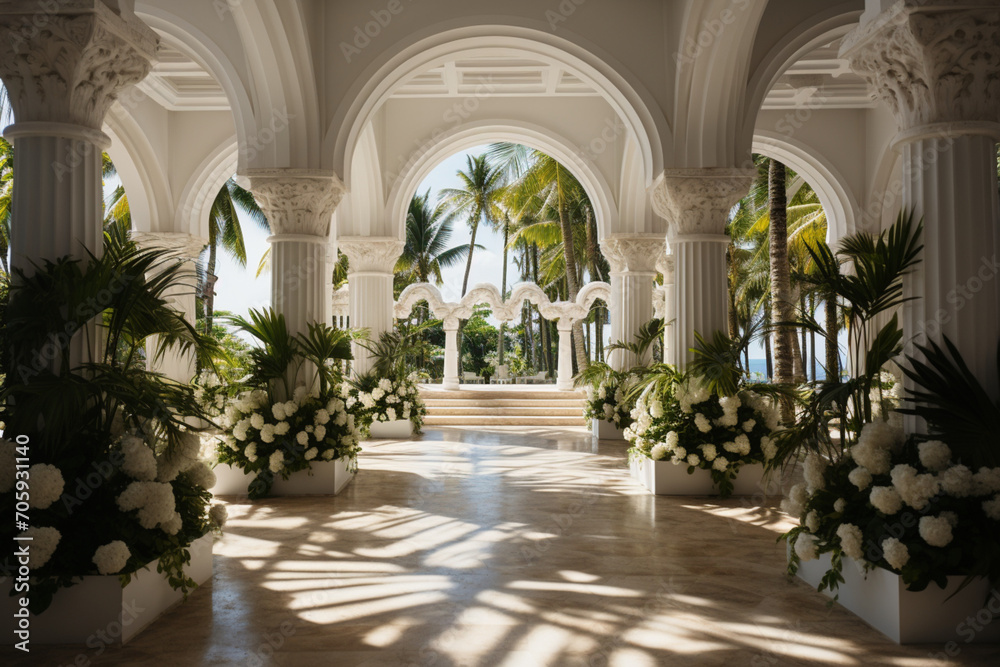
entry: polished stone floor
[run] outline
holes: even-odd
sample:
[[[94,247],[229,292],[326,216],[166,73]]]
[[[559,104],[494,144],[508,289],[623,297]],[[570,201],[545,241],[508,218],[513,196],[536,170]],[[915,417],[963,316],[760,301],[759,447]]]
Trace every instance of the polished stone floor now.
[[[808,587],[784,576],[784,547],[775,540],[788,523],[771,507],[749,507],[747,501],[651,497],[628,478],[623,445],[603,442],[596,449],[588,432],[521,428],[428,430],[421,441],[367,443],[358,478],[337,498],[276,499],[254,504],[232,502],[226,536],[215,546],[215,580],[124,648],[97,653],[94,649],[36,648],[27,661],[4,648],[0,665],[199,665],[384,667],[505,666],[643,667],[661,665],[838,665],[919,667],[946,664],[999,665],[1000,647],[963,647],[952,663],[934,656],[943,646],[899,647]]]

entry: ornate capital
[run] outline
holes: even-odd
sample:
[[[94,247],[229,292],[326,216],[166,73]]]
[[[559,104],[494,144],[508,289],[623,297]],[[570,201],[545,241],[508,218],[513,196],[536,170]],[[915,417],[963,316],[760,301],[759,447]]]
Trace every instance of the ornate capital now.
[[[392,273],[396,263],[404,248],[404,242],[394,237],[341,237],[338,241],[340,250],[348,257],[349,265],[349,274],[364,272],[383,273]]]
[[[196,261],[207,244],[209,240],[186,233],[172,232],[149,232],[131,231],[131,237],[136,244],[145,249],[160,249],[167,250],[185,260]]]
[[[667,169],[654,183],[651,195],[655,211],[669,222],[671,236],[723,234],[729,212],[738,201],[747,194],[756,174],[754,170],[734,168]]]
[[[994,0],[939,0],[931,4],[921,0],[901,0],[889,9],[856,29],[846,37],[840,55],[848,59],[853,69],[867,80],[894,115],[901,131],[931,124],[957,122],[1000,122],[1000,8]]]
[[[664,279],[664,285],[673,284],[675,281],[675,258],[673,254],[664,254],[657,262],[656,268],[658,273],[662,274]]]
[[[64,0],[60,2],[15,1],[0,3],[0,74],[9,93],[17,122],[50,122],[81,126],[100,132],[107,112],[121,90],[144,79],[151,70],[159,40],[155,32],[127,11],[116,12],[100,0]]]
[[[318,170],[292,169],[261,169],[248,171],[247,175],[250,179],[254,196],[269,222],[272,232],[276,235],[305,235],[323,237],[329,236],[332,215],[346,193],[346,187],[334,172]]]
[[[660,258],[666,256],[666,244],[665,237],[661,235],[623,235],[611,235],[601,240],[600,244],[603,254],[611,266],[612,273],[620,274],[625,272],[654,274]]]

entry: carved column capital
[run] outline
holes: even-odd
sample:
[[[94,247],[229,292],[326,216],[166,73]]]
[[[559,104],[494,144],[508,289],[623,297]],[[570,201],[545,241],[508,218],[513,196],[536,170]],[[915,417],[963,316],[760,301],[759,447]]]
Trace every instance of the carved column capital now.
[[[196,261],[209,241],[204,238],[181,232],[151,232],[131,231],[131,237],[136,244],[145,249],[160,249],[167,250],[181,258],[191,261]]]
[[[276,235],[304,235],[328,238],[333,214],[346,192],[346,187],[333,171],[297,169],[256,169],[247,172],[255,199],[268,219],[272,232]]]
[[[349,265],[349,275],[360,273],[392,273],[396,263],[404,248],[404,242],[394,237],[362,237],[341,237],[338,241],[340,250],[348,257]]]
[[[654,274],[660,258],[666,256],[666,244],[665,237],[661,235],[643,235],[619,234],[606,237],[600,241],[601,250],[611,266],[612,274],[628,273],[645,273]]]
[[[853,69],[866,79],[893,114],[901,131],[938,123],[1000,123],[1000,6],[993,0],[946,0],[929,3],[922,0],[901,0],[889,9],[856,29],[846,37],[841,48],[841,56],[848,59]]]
[[[664,285],[667,285],[675,283],[675,259],[673,254],[664,254],[657,262],[656,268],[658,273],[662,274],[664,279],[663,281]]]
[[[729,168],[689,168],[685,169],[667,169],[654,183],[651,195],[655,211],[669,222],[671,237],[694,235],[717,235],[724,234],[729,211],[748,192],[756,173],[753,169]]]
[[[155,32],[128,11],[115,11],[100,0],[66,0],[56,3],[42,3],[25,0],[15,0],[0,4],[0,73],[7,88],[18,125],[25,123],[54,123],[83,127],[100,132],[107,112],[121,90],[144,79],[152,68],[159,40]]]

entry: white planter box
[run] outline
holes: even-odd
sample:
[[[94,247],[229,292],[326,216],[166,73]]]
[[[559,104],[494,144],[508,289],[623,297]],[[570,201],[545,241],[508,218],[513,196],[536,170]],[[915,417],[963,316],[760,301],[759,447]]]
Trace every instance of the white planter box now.
[[[699,496],[718,495],[718,490],[713,483],[710,471],[698,468],[688,475],[688,465],[676,465],[668,461],[654,461],[648,457],[630,463],[631,475],[648,490],[656,495]],[[734,487],[733,496],[751,496],[764,493],[775,494],[780,491],[779,485],[773,480],[764,489],[763,478],[764,472],[762,464],[743,465],[733,483]]]
[[[311,469],[295,472],[286,480],[276,475],[269,496],[323,495],[337,495],[353,478],[353,473],[347,472],[347,459],[339,459],[332,461],[313,461]],[[239,468],[228,464],[218,464],[214,469],[216,476],[216,484],[209,490],[215,495],[247,496],[250,482],[254,479],[255,474],[248,474]]]
[[[592,432],[595,438],[602,440],[625,440],[623,430],[611,423],[607,421],[594,418],[592,421]]]
[[[369,439],[409,439],[412,435],[412,422],[408,420],[397,420],[388,422],[373,422],[371,426]]]
[[[144,569],[133,574],[129,584],[122,588],[118,575],[96,575],[82,577],[82,581],[73,587],[59,590],[48,609],[39,616],[30,615],[30,644],[85,644],[90,647],[125,644],[158,618],[183,600],[183,594],[170,586],[165,575],[156,572],[157,560]],[[200,585],[210,580],[213,572],[212,554],[214,535],[210,533],[190,544],[191,562],[184,568],[187,575]],[[9,597],[5,589],[0,606],[3,614],[4,644],[13,644],[21,641],[14,633],[15,625],[13,615],[17,609],[16,598]]]
[[[954,594],[966,577],[954,576],[948,578],[948,587],[943,590],[933,583],[920,593],[907,591],[900,576],[879,567],[865,573],[860,563],[844,557],[842,571],[845,581],[836,592],[840,604],[897,643],[938,643],[942,644],[993,643],[1000,641],[1000,622],[988,622],[998,615],[993,610],[1000,608],[1000,594],[993,592],[988,606],[987,599],[990,589],[988,580],[977,579],[959,593]],[[815,589],[830,566],[830,554],[824,554],[819,559],[801,563],[797,575]],[[823,591],[829,597],[834,596],[828,591]]]

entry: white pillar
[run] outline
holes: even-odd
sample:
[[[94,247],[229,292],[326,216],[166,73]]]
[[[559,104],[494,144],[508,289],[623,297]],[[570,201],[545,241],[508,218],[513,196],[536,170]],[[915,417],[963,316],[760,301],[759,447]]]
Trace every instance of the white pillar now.
[[[908,340],[907,355],[915,352],[913,344],[939,343],[946,335],[957,347],[968,366],[992,396],[997,396],[996,342],[1000,331],[1000,278],[997,274],[1000,203],[997,196],[996,144],[1000,134],[1000,92],[996,85],[996,71],[1000,58],[1000,44],[997,40],[1000,10],[996,3],[927,6],[918,0],[902,0],[850,33],[841,50],[854,69],[866,78],[894,114],[900,133],[893,143],[904,159],[903,206],[924,222],[922,261],[904,281],[904,296],[917,298],[903,306],[904,340]]]
[[[677,365],[675,336],[676,328],[675,324],[676,316],[675,291],[675,259],[672,253],[664,256],[657,264],[657,269],[663,276],[664,298],[664,320],[665,324],[663,346],[663,362],[672,365]]]
[[[443,382],[442,387],[446,390],[456,390],[460,389],[460,382],[458,362],[459,361],[458,336],[459,320],[452,318],[446,318],[443,322],[445,334],[445,350],[443,376]]]
[[[602,251],[611,266],[611,280],[612,294],[609,308],[612,341],[634,342],[640,327],[654,317],[653,298],[653,281],[656,275],[656,266],[661,257],[665,257],[666,249],[664,235],[613,235],[601,240]],[[652,360],[650,351],[641,359],[637,359],[633,354],[618,350],[612,353],[609,364],[617,370],[625,370],[639,364],[647,364]]]
[[[557,323],[558,337],[557,391],[570,391],[574,389],[573,372],[573,353],[572,334],[573,320],[563,315]]]
[[[377,341],[382,332],[392,329],[394,319],[393,270],[404,246],[404,242],[394,237],[343,237],[339,239],[340,250],[349,258],[348,270],[351,328],[367,330],[370,340]],[[372,365],[369,351],[355,343],[353,369],[356,374],[363,374],[369,371]]]
[[[132,231],[132,238],[140,247],[166,250],[184,262],[182,270],[186,278],[183,283],[170,289],[168,297],[172,306],[184,315],[185,319],[193,325],[197,322],[195,283],[196,273],[196,261],[207,243],[207,239],[180,232],[140,232]],[[193,353],[170,349],[159,359],[154,358],[156,342],[151,340],[147,347],[147,367],[177,382],[190,383],[196,372],[196,359]]]
[[[730,210],[748,191],[755,174],[753,170],[721,168],[668,169],[654,186],[653,199],[656,211],[670,222],[669,244],[674,258],[676,281],[674,305],[676,312],[674,356],[679,367],[684,368],[694,357],[689,350],[696,345],[695,332],[709,339],[718,331],[728,332],[728,288],[726,250],[730,240],[724,232]]]

